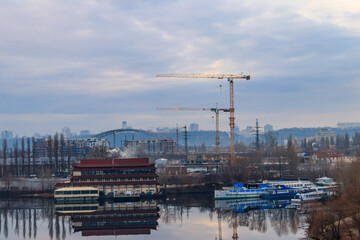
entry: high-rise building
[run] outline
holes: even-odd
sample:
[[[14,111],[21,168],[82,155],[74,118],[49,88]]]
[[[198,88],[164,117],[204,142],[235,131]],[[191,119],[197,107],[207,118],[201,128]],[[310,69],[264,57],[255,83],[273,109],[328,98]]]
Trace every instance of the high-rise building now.
[[[70,138],[71,136],[71,131],[69,127],[64,127],[62,130],[62,134],[63,134],[65,138]]]
[[[199,131],[199,125],[196,123],[191,123],[189,127],[189,131],[194,132]]]
[[[122,124],[122,129],[126,129],[127,127],[127,121],[123,121]]]
[[[11,131],[5,130],[1,132],[1,138],[4,139],[12,139],[13,137],[13,133]]]

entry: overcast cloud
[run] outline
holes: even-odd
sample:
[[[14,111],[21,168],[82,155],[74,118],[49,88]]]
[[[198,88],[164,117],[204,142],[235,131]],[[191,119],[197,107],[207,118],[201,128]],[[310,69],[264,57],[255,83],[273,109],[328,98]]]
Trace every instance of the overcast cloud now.
[[[155,78],[156,73],[243,73],[252,75],[251,81],[239,81],[235,83],[236,123],[242,128],[253,124],[258,117],[262,125],[269,123],[279,128],[294,126],[333,126],[342,121],[360,121],[360,113],[358,105],[360,90],[360,2],[355,0],[292,0],[263,1],[258,0],[182,1],[54,1],[36,0],[32,1],[14,0],[0,2],[0,130],[9,129],[21,135],[31,135],[35,132],[52,133],[67,125],[75,131],[86,129],[97,132],[121,127],[121,121],[126,120],[132,127],[145,129],[161,126],[169,127],[198,122],[201,129],[213,129],[215,125],[211,113],[155,111],[155,107],[211,107],[218,101],[222,107],[228,107],[228,85],[225,80],[199,79]],[[228,115],[221,117],[222,130],[228,130]]]

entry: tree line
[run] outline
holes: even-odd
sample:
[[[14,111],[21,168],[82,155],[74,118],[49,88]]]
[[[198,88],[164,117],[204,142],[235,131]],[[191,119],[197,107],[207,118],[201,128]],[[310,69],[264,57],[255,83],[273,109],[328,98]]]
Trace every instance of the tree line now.
[[[56,133],[53,138],[50,134],[46,140],[46,153],[48,161],[42,159],[37,163],[40,154],[38,152],[37,143],[38,143],[34,137],[30,138],[22,137],[20,141],[16,139],[12,147],[8,145],[7,139],[3,139],[1,152],[2,160],[0,163],[1,171],[1,178],[4,179],[16,177],[25,177],[38,176],[42,177],[55,175],[63,175],[68,172],[71,166],[72,148],[70,140],[66,141],[63,134]]]

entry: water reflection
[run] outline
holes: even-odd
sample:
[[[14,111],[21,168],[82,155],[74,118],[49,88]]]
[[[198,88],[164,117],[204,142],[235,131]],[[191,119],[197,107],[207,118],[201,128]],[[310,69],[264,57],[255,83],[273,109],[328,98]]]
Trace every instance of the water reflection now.
[[[221,200],[215,201],[215,207],[217,211],[218,217],[223,219],[228,225],[232,227],[235,235],[236,227],[247,227],[252,230],[265,233],[268,229],[268,223],[274,229],[277,236],[280,237],[289,235],[289,233],[296,234],[298,231],[303,215],[298,214],[292,207],[290,199],[274,200],[252,199],[231,199],[229,200]],[[236,239],[236,235],[232,237]]]
[[[156,200],[148,200],[150,201],[128,202],[121,202],[113,203],[105,202],[101,204],[97,203],[71,204],[55,205],[56,213],[56,219],[60,217],[69,217],[73,225],[74,232],[81,232],[82,236],[129,235],[150,234],[152,229],[156,229],[158,224],[157,221],[159,217],[159,209]]]
[[[147,239],[195,239],[230,239],[236,234],[245,239],[262,239],[248,233],[255,231],[261,233],[268,238],[298,238],[304,218],[300,212],[290,208],[290,201],[238,200],[231,200],[213,201],[212,196],[196,196],[184,195],[182,196],[172,197],[160,202],[154,200],[137,202],[115,202],[72,204],[63,204],[55,205],[52,199],[0,199],[0,239],[43,239],[70,240],[93,236],[94,240],[101,236],[115,237],[123,234],[132,239],[142,239],[144,234]]]

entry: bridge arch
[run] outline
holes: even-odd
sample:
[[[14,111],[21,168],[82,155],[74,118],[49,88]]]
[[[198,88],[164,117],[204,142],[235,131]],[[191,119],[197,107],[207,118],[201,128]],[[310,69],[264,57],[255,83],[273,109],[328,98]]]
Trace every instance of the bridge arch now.
[[[94,135],[94,137],[99,138],[101,138],[114,134],[126,132],[133,132],[142,133],[148,135],[149,135],[158,139],[164,138],[164,137],[157,133],[156,133],[149,131],[138,129],[113,129],[115,130],[110,130]]]

